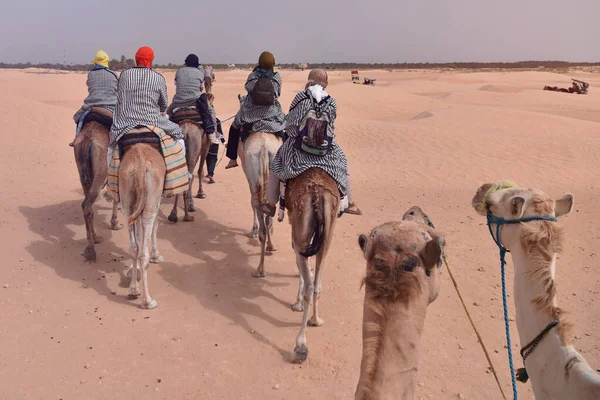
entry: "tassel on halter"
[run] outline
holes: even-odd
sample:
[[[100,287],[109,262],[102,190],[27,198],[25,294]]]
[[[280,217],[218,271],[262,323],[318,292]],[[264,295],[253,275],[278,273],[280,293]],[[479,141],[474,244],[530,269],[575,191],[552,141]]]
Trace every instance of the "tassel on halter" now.
[[[516,379],[521,382],[524,383],[528,382],[529,377],[525,367],[517,369],[516,374]]]

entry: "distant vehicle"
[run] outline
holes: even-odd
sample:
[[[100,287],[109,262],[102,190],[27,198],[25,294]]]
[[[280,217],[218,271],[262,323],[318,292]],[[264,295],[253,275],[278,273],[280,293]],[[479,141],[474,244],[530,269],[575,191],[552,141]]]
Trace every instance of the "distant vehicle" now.
[[[236,68],[235,64],[228,64],[227,66],[229,70],[232,70]]]
[[[306,63],[298,63],[297,67],[303,71],[308,68],[308,64]]]
[[[358,84],[360,83],[360,79],[359,77],[358,70],[352,70],[351,73],[352,82]]]
[[[366,85],[375,85],[376,79],[372,78],[365,78],[363,84]]]
[[[586,94],[588,93],[589,84],[586,82],[574,79],[572,79],[573,83],[571,87],[567,88],[559,88],[556,86],[545,86],[543,90],[561,92],[565,93]]]

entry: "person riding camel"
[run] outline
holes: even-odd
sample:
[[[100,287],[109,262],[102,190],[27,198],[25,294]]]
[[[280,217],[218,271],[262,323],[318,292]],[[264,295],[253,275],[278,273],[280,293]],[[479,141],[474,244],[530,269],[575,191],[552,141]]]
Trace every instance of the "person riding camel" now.
[[[130,68],[121,73],[117,90],[117,101],[114,113],[114,121],[110,133],[110,140],[108,152],[108,160],[109,166],[112,154],[122,136],[139,125],[150,125],[161,129],[179,143],[185,155],[185,144],[183,138],[183,133],[179,125],[169,120],[165,114],[168,103],[167,88],[165,78],[160,74],[152,69],[152,64],[154,57],[154,52],[150,47],[142,46],[135,55],[136,67]]]
[[[281,94],[282,80],[280,74],[274,71],[275,61],[274,55],[266,51],[260,55],[258,65],[248,77],[245,86],[248,95],[242,98],[240,108],[230,128],[226,154],[230,161],[225,169],[237,167],[237,155],[240,135],[242,128],[245,133],[258,132],[276,133],[282,135],[285,128],[285,115],[278,100]]]
[[[167,110],[167,114],[172,118],[173,110],[183,107],[196,106],[197,110],[201,117],[202,127],[207,134],[212,143],[219,143],[215,133],[215,127],[212,121],[206,94],[202,92],[204,85],[204,72],[198,58],[195,54],[189,54],[185,60],[185,66],[177,71],[175,78],[176,91],[172,103]]]
[[[82,107],[73,116],[74,121],[77,126],[76,137],[79,133],[88,114],[93,107],[98,107],[106,109],[112,114],[114,111],[117,100],[117,92],[118,78],[115,72],[109,69],[109,57],[105,51],[99,50],[94,57],[92,70],[88,74],[87,81],[88,95],[85,99]],[[74,140],[68,145],[73,147]]]
[[[317,69],[310,72],[304,91],[297,94],[291,104],[289,112],[286,118],[287,126],[286,132],[288,137],[276,154],[271,164],[267,195],[267,203],[261,204],[261,211],[274,218],[276,211],[276,204],[279,198],[279,221],[283,220],[285,205],[285,182],[298,176],[311,168],[319,168],[325,171],[336,181],[341,194],[340,211],[360,216],[361,212],[353,202],[352,197],[346,156],[334,140],[334,124],[337,113],[337,105],[335,99],[328,94],[325,90],[328,84],[328,76],[325,70]],[[310,136],[320,130],[320,143],[312,143]]]
[[[206,92],[211,94],[212,90],[212,85],[214,78],[213,68],[211,64],[207,64],[206,68],[204,70],[204,77]]]
[[[211,184],[217,183],[214,179],[214,175],[216,166],[218,161],[219,143],[212,143],[209,149],[206,160],[207,166],[207,173],[206,178],[208,179],[208,183]],[[209,107],[209,109],[213,123],[217,128],[218,137],[221,142],[225,144],[225,139],[223,135],[221,124],[220,120],[216,116],[216,112],[214,106],[215,96],[210,92],[207,96]]]

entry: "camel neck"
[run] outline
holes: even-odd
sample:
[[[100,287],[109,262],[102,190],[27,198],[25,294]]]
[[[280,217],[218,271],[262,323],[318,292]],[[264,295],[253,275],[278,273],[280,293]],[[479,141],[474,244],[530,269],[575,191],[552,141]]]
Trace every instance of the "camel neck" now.
[[[428,301],[427,297],[419,298],[407,303],[397,303],[385,305],[385,312],[381,315],[375,311],[365,302],[363,326],[363,356],[361,364],[361,372],[356,394],[356,399],[382,400],[387,399],[414,399],[416,394],[417,375],[422,333]]]
[[[565,398],[573,398],[590,399],[600,395],[600,378],[570,344],[565,342],[561,334],[563,327],[559,325],[548,332],[525,361],[525,366],[529,375],[536,398],[560,399]],[[530,259],[520,247],[511,251],[515,272],[514,289],[514,297],[516,312],[516,320],[520,339],[521,347],[531,342],[555,318],[560,319],[554,285],[557,258],[555,253],[545,264]],[[548,398],[547,393],[554,393]]]

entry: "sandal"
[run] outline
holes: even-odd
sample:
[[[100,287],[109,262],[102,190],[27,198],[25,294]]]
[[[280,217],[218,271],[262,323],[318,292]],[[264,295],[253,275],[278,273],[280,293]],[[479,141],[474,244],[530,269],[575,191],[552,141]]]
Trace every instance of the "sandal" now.
[[[233,168],[238,167],[238,164],[236,160],[230,160],[228,164],[225,168],[225,169],[229,169]]]
[[[216,183],[216,182],[212,176],[207,176],[208,182],[208,184],[212,184]]]
[[[356,203],[351,203],[347,206],[349,207],[343,212],[345,213],[353,215],[362,215],[362,211],[354,204]]]

